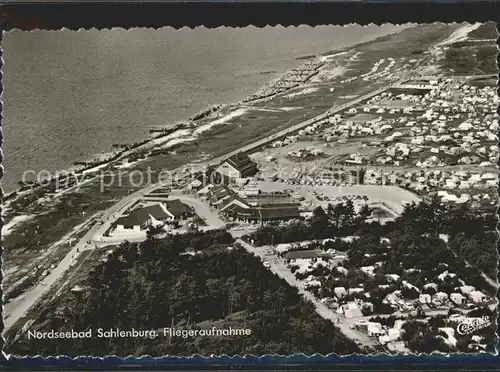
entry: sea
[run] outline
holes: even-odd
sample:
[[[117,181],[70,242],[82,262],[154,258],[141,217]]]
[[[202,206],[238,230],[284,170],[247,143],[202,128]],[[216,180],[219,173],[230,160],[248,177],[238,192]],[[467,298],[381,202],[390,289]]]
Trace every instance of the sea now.
[[[3,92],[4,176],[1,182],[5,192],[13,191],[26,172],[47,174],[71,168],[75,161],[84,161],[104,152],[109,152],[115,143],[132,143],[148,138],[150,129],[172,125],[189,117],[214,104],[238,102],[256,91],[266,83],[292,68],[304,63],[303,57],[330,52],[401,30],[406,26],[352,26],[348,26],[239,28],[151,29],[138,29],[37,31],[25,32],[17,30],[7,32],[2,43],[4,64],[3,71]]]

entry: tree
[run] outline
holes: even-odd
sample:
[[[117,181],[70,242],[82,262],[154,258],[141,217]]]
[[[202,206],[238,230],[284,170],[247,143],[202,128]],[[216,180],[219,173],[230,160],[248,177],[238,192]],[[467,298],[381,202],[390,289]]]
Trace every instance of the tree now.
[[[341,221],[343,217],[344,211],[343,204],[339,203],[334,205],[332,204],[328,204],[327,209],[327,213],[330,219],[333,220],[336,231],[338,231],[340,226]]]
[[[354,225],[355,212],[354,205],[351,199],[348,199],[343,205],[343,227],[346,227],[347,229],[351,229]]]
[[[414,288],[413,287],[409,288],[405,286],[404,286],[401,291],[401,294],[404,298],[409,299],[415,299],[419,297],[419,292]]]
[[[430,317],[428,323],[429,324],[429,328],[435,333],[437,333],[437,329],[441,327],[444,327],[446,323],[445,322],[444,318],[441,316],[432,316],[434,317]]]
[[[311,225],[312,233],[314,237],[322,237],[327,235],[326,232],[329,228],[329,219],[327,215],[322,207],[319,206],[313,210],[313,215],[311,218]]]
[[[348,265],[351,267],[357,267],[362,266],[364,258],[364,256],[366,252],[366,248],[362,243],[360,244],[359,242],[355,242],[352,246],[350,250],[348,252]]]
[[[372,210],[368,207],[369,206],[365,203],[361,208],[357,214],[356,223],[358,226],[366,222],[367,219],[371,216],[372,212]]]

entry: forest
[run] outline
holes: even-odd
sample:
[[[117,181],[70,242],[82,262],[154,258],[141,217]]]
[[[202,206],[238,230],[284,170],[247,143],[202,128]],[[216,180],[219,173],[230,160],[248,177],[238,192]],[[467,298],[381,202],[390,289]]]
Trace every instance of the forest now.
[[[496,225],[497,220],[494,214],[483,214],[472,211],[468,206],[445,206],[435,197],[416,203],[408,204],[401,215],[394,221],[382,225],[376,221],[367,221],[366,216],[369,212],[363,209],[356,214],[350,202],[329,206],[325,209],[317,208],[309,221],[294,221],[286,226],[265,226],[245,238],[262,245],[294,242],[302,234],[312,241],[305,246],[291,248],[300,249],[334,250],[347,256],[341,266],[349,272],[343,276],[336,268],[332,270],[320,265],[313,271],[306,272],[303,276],[313,275],[321,278],[321,286],[311,290],[319,298],[334,298],[334,287],[354,288],[361,287],[368,292],[372,308],[368,310],[362,307],[363,315],[394,314],[394,309],[383,301],[386,295],[400,289],[400,283],[394,283],[382,288],[378,286],[387,283],[386,274],[395,274],[419,288],[423,288],[423,292],[432,295],[438,291],[448,294],[455,292],[461,280],[494,298],[497,290],[491,284],[497,277]],[[458,343],[455,348],[444,342],[440,328],[446,325],[447,316],[432,316],[428,324],[417,317],[410,316],[405,326],[404,340],[411,351],[419,353],[427,353],[437,350],[444,352],[471,352],[471,337],[457,335]],[[487,327],[474,334],[483,338],[482,344],[492,345],[494,341],[494,327]],[[494,320],[498,312],[491,312],[486,304],[471,312],[470,316],[487,316]],[[374,276],[370,276],[357,269],[363,266],[376,265],[377,261],[383,264],[376,269]],[[402,288],[403,298],[415,299],[420,296],[416,290]],[[438,276],[446,270],[459,275],[445,280],[437,280]],[[379,321],[396,320],[393,316],[386,318],[375,316],[372,321]],[[365,295],[348,294],[343,301],[348,301]],[[427,283],[438,283],[436,289],[423,287]],[[338,239],[338,237],[356,236],[356,239]],[[336,239],[320,240],[326,237]],[[484,277],[483,273],[487,275],[491,281]]]
[[[95,267],[85,281],[78,284],[86,290],[73,294],[68,290],[52,304],[31,328],[36,330],[81,331],[100,328],[149,329],[161,330],[166,327],[189,329],[226,328],[251,328],[251,335],[226,337],[154,338],[75,339],[67,340],[34,340],[21,335],[8,351],[15,355],[71,355],[98,354],[138,355],[244,354],[338,353],[343,354],[359,352],[356,344],[347,338],[331,323],[318,316],[312,304],[304,301],[295,288],[265,269],[260,260],[240,247],[226,230],[192,232],[181,235],[169,235],[161,239],[151,232],[143,243],[124,243],[107,256],[105,261]],[[372,218],[370,208],[366,206],[356,213],[351,201],[315,209],[311,219],[290,221],[285,224],[266,224],[242,239],[263,245],[312,240],[306,249],[334,249],[347,255],[343,266],[350,270],[347,276],[324,273],[319,297],[332,296],[329,289],[338,286],[355,287],[361,284],[370,292],[374,308],[372,314],[389,314],[393,312],[381,301],[390,287],[383,294],[377,285],[385,282],[385,274],[396,274],[420,287],[429,282],[446,269],[455,272],[468,284],[493,295],[493,290],[483,274],[495,279],[497,266],[496,245],[496,216],[477,213],[464,206],[443,206],[436,197],[407,205],[401,215],[396,220],[382,224]],[[376,261],[384,261],[375,276],[370,279],[356,268],[372,264]],[[449,293],[459,284],[450,280],[440,283],[438,290]],[[415,350],[427,350],[420,336],[413,341]],[[409,328],[408,336],[421,332],[418,325]],[[355,235],[355,240],[335,239]],[[324,244],[313,240],[329,238]],[[413,293],[405,293],[410,299]],[[389,247],[383,238],[388,238]]]
[[[13,355],[120,355],[198,355],[223,354],[232,355],[255,354],[331,353],[346,354],[359,352],[357,345],[346,337],[330,322],[318,316],[312,304],[304,301],[295,288],[265,269],[259,259],[236,246],[232,246],[233,238],[223,230],[204,233],[196,232],[183,235],[170,235],[160,240],[151,235],[145,242],[138,244],[125,243],[108,255],[107,260],[95,268],[85,282],[80,284],[87,290],[77,295],[68,292],[57,300],[31,328],[42,331],[55,330],[59,331],[110,328],[147,330],[173,327],[181,329],[234,328],[251,329],[251,335],[218,337],[158,337],[154,339],[144,338],[102,338],[58,340],[44,340],[28,339],[24,334],[8,349]]]

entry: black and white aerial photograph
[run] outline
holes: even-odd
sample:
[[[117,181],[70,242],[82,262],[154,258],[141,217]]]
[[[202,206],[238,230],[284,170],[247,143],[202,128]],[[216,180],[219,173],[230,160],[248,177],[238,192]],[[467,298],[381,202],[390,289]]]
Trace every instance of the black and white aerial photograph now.
[[[481,23],[273,27],[169,28],[7,31],[3,39],[3,191],[3,304],[5,352],[12,356],[202,356],[371,354],[494,353],[496,344],[497,293],[498,115],[497,27],[493,22]]]

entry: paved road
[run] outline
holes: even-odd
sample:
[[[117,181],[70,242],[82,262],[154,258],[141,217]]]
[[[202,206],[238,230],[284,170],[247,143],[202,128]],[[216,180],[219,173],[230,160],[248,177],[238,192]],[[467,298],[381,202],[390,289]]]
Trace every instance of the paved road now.
[[[202,218],[206,222],[209,229],[219,229],[225,227],[225,222],[221,220],[219,215],[216,210],[212,210],[208,204],[195,197],[191,195],[183,194],[174,192],[169,196],[173,199],[178,199],[182,202],[194,208],[197,215]]]
[[[353,100],[332,108],[323,113],[305,121],[276,133],[265,138],[257,141],[217,158],[211,160],[210,163],[218,163],[226,158],[241,152],[252,152],[269,143],[277,140],[307,127],[321,120],[325,119],[350,107],[358,104],[382,93],[390,89],[394,83],[361,96]]]
[[[241,244],[247,251],[259,257],[263,260],[269,263],[271,271],[275,274],[287,281],[288,284],[298,289],[300,294],[309,301],[314,304],[317,313],[323,318],[331,321],[334,325],[340,329],[345,336],[354,341],[356,341],[359,346],[374,349],[378,344],[363,333],[351,328],[345,317],[341,316],[331,309],[322,303],[309,292],[303,289],[302,285],[285,265],[284,262],[277,257],[271,254],[266,254],[266,247],[255,247],[238,238],[237,242]]]
[[[21,297],[13,300],[4,307],[5,318],[4,325],[4,331],[8,331],[15,323],[26,315],[28,311],[63,275],[74,263],[80,251],[88,249],[87,241],[93,241],[102,236],[105,231],[109,229],[113,221],[132,203],[152,191],[160,185],[152,184],[140,190],[130,194],[105,211],[101,219],[102,223],[95,226],[83,237],[61,261],[53,271],[38,284],[30,289]],[[389,89],[389,85],[359,97],[351,101],[331,109],[322,114],[248,145],[227,154],[211,160],[210,163],[219,162],[230,156],[240,152],[250,152],[268,143],[304,128],[316,122],[346,109],[363,101],[371,98]],[[207,210],[200,208],[200,212],[202,218],[206,218],[213,219],[213,215]],[[64,191],[67,192],[76,188],[82,184],[72,186],[72,188]],[[181,170],[183,166],[171,171],[173,172]],[[125,157],[124,153],[120,158]],[[213,223],[218,223],[214,219]],[[85,182],[90,182],[90,179]]]
[[[129,205],[143,194],[145,190],[141,190],[137,192],[129,195],[103,213],[101,220],[105,223],[93,226],[73,247],[68,253],[50,273],[39,283],[27,291],[20,297],[12,300],[4,306],[4,312],[5,316],[4,323],[4,332],[8,331],[15,323],[26,315],[28,311],[41,297],[47,293],[50,289],[76,261],[80,252],[88,248],[87,242],[94,240],[94,236],[101,236],[110,227],[112,222],[110,218],[113,214],[120,215]],[[151,186],[147,190],[151,190],[155,187]]]
[[[12,300],[4,306],[5,319],[4,322],[4,332],[8,331],[14,324],[26,315],[28,311],[41,297],[47,293],[50,289],[76,261],[78,256],[82,251],[96,247],[94,246],[102,247],[111,244],[116,244],[125,239],[120,237],[118,240],[108,239],[102,241],[100,239],[116,218],[123,213],[126,208],[147,192],[151,192],[154,187],[153,185],[126,197],[106,211],[101,218],[102,224],[98,224],[92,227],[85,235],[68,253],[50,273],[39,283],[25,292],[22,296]],[[193,206],[197,214],[207,222],[207,229],[216,229],[224,227],[225,223],[221,220],[216,212],[211,211],[209,206],[192,196],[181,194],[178,195],[174,194],[175,199],[179,199],[189,205]],[[143,236],[126,239],[132,242],[139,241],[144,241]],[[88,240],[93,243],[87,244]]]

